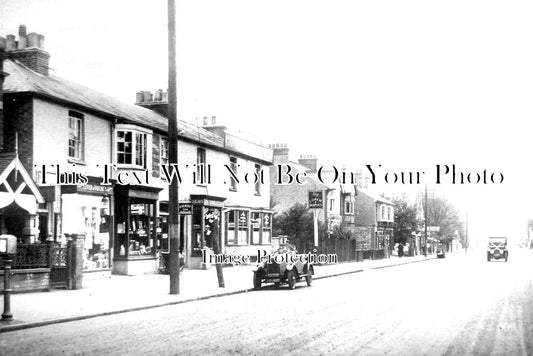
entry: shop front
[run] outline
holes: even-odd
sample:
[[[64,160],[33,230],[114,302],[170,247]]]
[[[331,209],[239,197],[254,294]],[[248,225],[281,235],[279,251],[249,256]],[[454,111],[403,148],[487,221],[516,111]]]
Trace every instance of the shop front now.
[[[221,234],[222,212],[223,204],[226,198],[222,197],[207,195],[191,195],[191,215],[180,214],[180,220],[181,226],[184,226],[183,232],[187,231],[187,220],[190,219],[191,235],[184,239],[186,255],[185,262],[188,267],[194,269],[202,269],[209,268],[211,265],[203,263],[203,250],[208,255],[214,253],[215,247],[218,247],[219,251],[223,251],[222,237]]]
[[[158,211],[159,210],[158,197],[162,188],[141,186],[126,186],[116,185],[114,190],[115,202],[115,229],[113,265],[113,273],[119,274],[130,275],[157,273],[159,265],[159,253],[158,248],[163,240],[161,222]]]
[[[110,273],[112,266],[113,236],[112,222],[113,220],[112,202],[114,198],[112,187],[100,185],[97,179],[90,179],[88,184],[80,186],[61,186],[61,224],[55,225],[60,227],[60,232],[62,237],[58,242],[66,243],[65,236],[69,234],[81,234],[85,235],[83,249],[83,273],[102,272]]]

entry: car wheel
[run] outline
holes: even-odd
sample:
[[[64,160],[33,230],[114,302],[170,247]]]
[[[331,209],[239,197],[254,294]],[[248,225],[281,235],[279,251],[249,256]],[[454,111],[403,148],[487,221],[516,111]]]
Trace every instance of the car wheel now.
[[[312,271],[309,271],[307,276],[306,277],[306,282],[308,286],[311,286],[313,278],[311,272]]]
[[[280,284],[280,282],[275,282],[274,285],[275,288],[279,288]]]
[[[292,290],[295,288],[296,282],[296,275],[294,271],[295,270],[289,270],[287,274],[287,282],[290,290]]]
[[[262,283],[260,274],[258,272],[254,272],[253,280],[254,290],[260,290],[261,288],[261,283]]]

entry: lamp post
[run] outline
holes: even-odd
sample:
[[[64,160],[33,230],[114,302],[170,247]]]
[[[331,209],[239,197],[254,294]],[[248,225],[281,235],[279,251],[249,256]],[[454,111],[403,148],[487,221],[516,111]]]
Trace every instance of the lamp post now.
[[[11,269],[12,258],[16,252],[16,237],[12,235],[0,235],[0,254],[4,260],[4,289],[3,293],[4,301],[4,310],[2,314],[1,321],[9,321],[13,319],[13,316],[11,312],[11,306],[10,299],[12,290],[10,285]]]

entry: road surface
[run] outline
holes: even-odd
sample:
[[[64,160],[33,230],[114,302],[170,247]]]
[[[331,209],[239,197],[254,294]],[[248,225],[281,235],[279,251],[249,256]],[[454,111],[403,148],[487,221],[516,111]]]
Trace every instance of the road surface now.
[[[153,309],[48,326],[0,334],[0,353],[5,355],[88,354],[266,355],[533,355],[533,253],[512,253],[509,262],[486,262],[481,254],[469,257],[451,256],[443,259],[369,271],[332,278],[315,280],[311,288],[300,282],[295,290],[267,288],[260,291]]]

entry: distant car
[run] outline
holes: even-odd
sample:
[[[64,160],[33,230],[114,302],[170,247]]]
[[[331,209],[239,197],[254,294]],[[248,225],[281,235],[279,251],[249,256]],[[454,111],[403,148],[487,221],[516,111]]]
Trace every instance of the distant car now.
[[[439,244],[436,251],[437,258],[445,258],[445,246],[443,244]]]
[[[493,259],[499,260],[500,259],[505,259],[506,263],[508,260],[507,237],[489,237],[489,242],[487,252],[487,261],[491,261]]]
[[[273,283],[277,287],[286,283],[291,290],[295,288],[295,284],[304,278],[308,286],[311,286],[314,272],[314,266],[308,261],[301,261],[297,254],[295,247],[290,244],[283,244],[275,253],[267,257],[262,261],[259,261],[258,265],[253,270],[253,283],[255,291],[261,289],[262,283]]]

